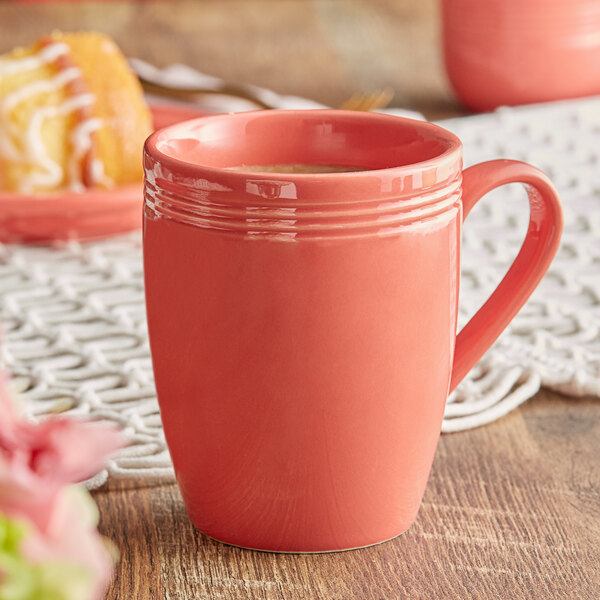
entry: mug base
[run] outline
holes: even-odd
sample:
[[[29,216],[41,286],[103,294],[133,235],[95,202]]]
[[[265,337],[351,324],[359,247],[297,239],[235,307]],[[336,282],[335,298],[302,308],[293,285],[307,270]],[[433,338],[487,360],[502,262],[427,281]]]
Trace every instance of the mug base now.
[[[294,554],[303,555],[308,554],[324,554],[346,552],[363,549],[383,544],[391,541],[403,535],[410,527],[410,526],[398,533],[386,539],[362,545],[343,548],[335,548],[319,550],[292,550],[278,549],[260,548],[249,545],[243,545],[216,538],[206,533],[194,526],[202,535],[211,540],[228,546],[245,550],[267,553],[282,554]]]

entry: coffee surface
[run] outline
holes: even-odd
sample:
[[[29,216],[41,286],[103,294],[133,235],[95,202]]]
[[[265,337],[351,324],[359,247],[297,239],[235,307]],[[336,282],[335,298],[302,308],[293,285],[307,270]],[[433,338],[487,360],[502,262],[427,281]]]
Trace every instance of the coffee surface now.
[[[317,174],[332,173],[353,172],[365,170],[357,167],[330,165],[300,164],[279,164],[275,165],[242,165],[234,167],[230,167],[230,170],[256,172],[279,173]]]

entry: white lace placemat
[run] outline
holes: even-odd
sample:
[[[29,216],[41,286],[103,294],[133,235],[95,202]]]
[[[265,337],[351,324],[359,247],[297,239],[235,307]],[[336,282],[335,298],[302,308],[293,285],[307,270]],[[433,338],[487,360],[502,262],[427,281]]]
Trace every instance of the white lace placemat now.
[[[161,426],[154,388],[145,322],[140,233],[88,244],[69,243],[50,248],[0,245],[0,317],[3,329],[3,359],[25,401],[26,412],[33,417],[59,411],[114,421],[123,427],[132,441],[89,486],[99,485],[109,476],[124,479],[172,481],[173,474]],[[458,431],[494,421],[534,395],[542,384],[570,395],[600,395],[600,97],[547,105],[501,110],[493,114],[449,120],[441,124],[457,133],[464,140],[466,165],[496,157],[520,158],[541,167],[552,177],[562,196],[565,209],[565,231],[560,252],[545,280],[505,333],[449,399],[442,431]],[[521,186],[507,186],[490,194],[474,209],[465,224],[463,237],[460,323],[464,322],[491,293],[520,247],[528,219],[527,203]]]

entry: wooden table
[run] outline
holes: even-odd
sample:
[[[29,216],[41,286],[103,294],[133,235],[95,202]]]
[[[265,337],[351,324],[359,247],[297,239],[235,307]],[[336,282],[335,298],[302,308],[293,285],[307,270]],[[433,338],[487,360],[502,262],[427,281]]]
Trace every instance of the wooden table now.
[[[600,591],[600,403],[593,399],[571,399],[545,391],[504,419],[484,428],[442,436],[419,518],[408,532],[390,542],[364,550],[324,555],[279,555],[239,550],[208,540],[190,526],[177,487],[122,487],[116,484],[94,494],[101,510],[101,530],[120,547],[121,557],[109,599],[345,600],[442,599],[599,599]],[[338,105],[353,92],[391,85],[396,91],[394,105],[420,110],[433,119],[465,113],[453,99],[442,72],[437,29],[437,6],[434,0],[206,0],[194,2],[134,3],[125,2],[18,5],[0,1],[0,53],[55,28],[103,30],[113,36],[128,55],[142,57],[161,66],[180,61],[221,77],[270,87],[278,91],[306,96],[330,105]]]

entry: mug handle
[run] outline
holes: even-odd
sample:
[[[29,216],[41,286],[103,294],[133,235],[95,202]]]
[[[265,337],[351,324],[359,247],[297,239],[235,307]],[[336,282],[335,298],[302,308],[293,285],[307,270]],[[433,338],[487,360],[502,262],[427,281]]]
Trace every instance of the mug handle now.
[[[526,237],[514,262],[492,295],[459,333],[456,339],[455,354],[450,386],[450,393],[454,389],[495,341],[528,299],[546,272],[558,249],[563,223],[561,204],[556,190],[546,175],[538,169],[523,162],[508,160],[492,160],[464,169],[462,189],[463,221],[477,202],[486,194],[497,187],[510,183],[523,183],[527,191],[530,208],[530,219]]]

